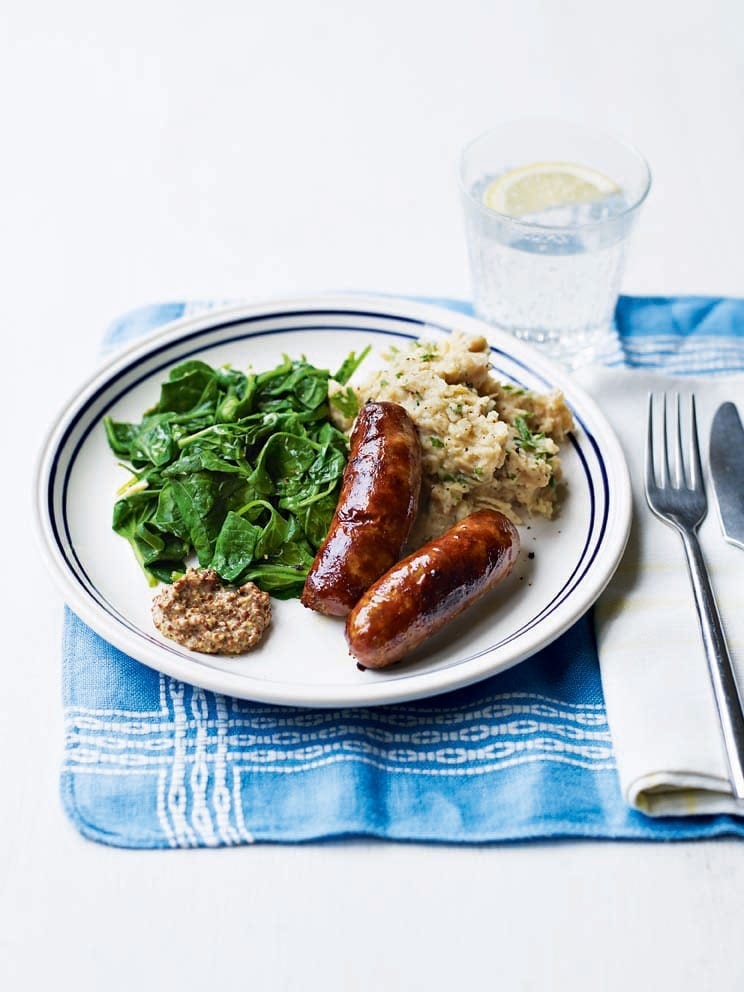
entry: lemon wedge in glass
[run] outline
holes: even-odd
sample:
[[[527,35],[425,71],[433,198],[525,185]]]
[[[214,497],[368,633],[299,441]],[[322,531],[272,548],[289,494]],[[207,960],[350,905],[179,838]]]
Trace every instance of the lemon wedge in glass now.
[[[507,172],[491,182],[484,191],[483,202],[487,207],[507,216],[516,217],[539,213],[550,208],[571,206],[589,203],[620,192],[620,188],[608,177],[592,168],[568,162],[553,161],[530,164]]]

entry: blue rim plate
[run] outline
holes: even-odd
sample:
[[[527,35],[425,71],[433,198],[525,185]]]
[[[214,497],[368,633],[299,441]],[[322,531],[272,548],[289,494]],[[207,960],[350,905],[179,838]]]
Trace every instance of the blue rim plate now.
[[[510,667],[556,639],[592,605],[616,570],[627,540],[632,510],[629,476],[619,441],[593,401],[562,371],[526,345],[474,319],[437,307],[384,297],[330,295],[224,308],[174,322],[118,354],[76,392],[48,435],[37,466],[37,522],[47,560],[68,605],[98,634],[139,661],[181,680],[230,695],[277,704],[309,706],[372,705],[422,698],[468,685]],[[411,659],[381,672],[359,672],[347,652],[341,621],[312,614],[296,601],[274,603],[271,629],[257,649],[239,658],[199,655],[161,637],[150,621],[151,595],[127,544],[111,531],[110,520],[116,490],[127,476],[107,447],[101,418],[136,419],[156,398],[167,369],[189,357],[261,370],[273,366],[284,353],[307,356],[317,366],[334,367],[345,354],[371,343],[374,351],[361,375],[378,363],[385,348],[419,338],[437,339],[457,329],[486,336],[492,347],[492,365],[502,378],[536,390],[562,389],[578,424],[561,453],[569,492],[555,521],[529,520],[521,529],[523,549],[515,571],[497,590],[435,637]]]

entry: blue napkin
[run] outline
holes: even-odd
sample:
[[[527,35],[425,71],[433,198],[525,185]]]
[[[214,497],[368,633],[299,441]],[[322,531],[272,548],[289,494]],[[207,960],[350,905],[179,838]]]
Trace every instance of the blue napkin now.
[[[744,821],[728,816],[651,819],[628,808],[621,797],[603,699],[590,613],[548,648],[513,669],[467,689],[420,702],[367,709],[313,710],[272,706],[223,697],[158,674],[109,646],[67,609],[63,645],[63,684],[66,737],[61,789],[65,810],[83,835],[108,844],[141,848],[212,846],[367,835],[394,839],[464,843],[563,837],[674,839],[744,834]],[[689,373],[744,370],[744,300],[625,298],[617,305],[618,363]],[[121,318],[108,332],[107,344],[117,346],[201,306],[173,303],[142,308]],[[462,312],[472,312],[468,304],[439,300]]]

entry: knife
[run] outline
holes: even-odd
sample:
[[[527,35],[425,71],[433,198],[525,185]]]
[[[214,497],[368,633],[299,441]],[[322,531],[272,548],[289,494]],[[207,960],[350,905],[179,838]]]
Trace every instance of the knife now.
[[[712,423],[709,450],[709,463],[723,536],[730,543],[744,550],[744,430],[735,403],[727,402],[721,405],[716,412]]]

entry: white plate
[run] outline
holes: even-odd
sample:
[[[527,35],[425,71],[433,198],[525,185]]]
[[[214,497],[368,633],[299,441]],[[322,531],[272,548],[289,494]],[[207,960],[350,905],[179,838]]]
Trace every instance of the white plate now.
[[[131,656],[178,679],[230,695],[274,703],[309,706],[370,705],[421,698],[470,684],[516,664],[556,638],[590,607],[611,577],[624,550],[632,514],[629,475],[617,439],[597,407],[565,374],[522,343],[479,322],[446,309],[401,300],[356,296],[319,297],[227,308],[172,323],[117,356],[79,390],[61,414],[44,447],[38,469],[38,521],[48,559],[70,607],[101,636]],[[523,549],[516,570],[497,590],[435,637],[413,659],[379,672],[360,672],[346,650],[342,621],[317,615],[294,601],[273,603],[274,616],[270,631],[256,650],[239,658],[199,655],[160,637],[150,618],[151,593],[126,542],[111,530],[111,514],[116,490],[126,476],[107,446],[101,418],[107,413],[120,420],[136,420],[156,399],[167,370],[188,357],[260,370],[274,366],[284,352],[333,369],[348,352],[372,343],[374,352],[423,336],[435,339],[456,329],[489,337],[498,375],[532,389],[562,388],[578,426],[561,453],[569,490],[558,520],[534,520],[521,529]]]

